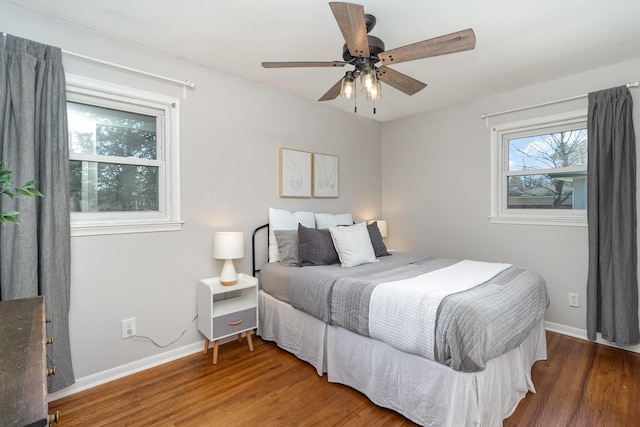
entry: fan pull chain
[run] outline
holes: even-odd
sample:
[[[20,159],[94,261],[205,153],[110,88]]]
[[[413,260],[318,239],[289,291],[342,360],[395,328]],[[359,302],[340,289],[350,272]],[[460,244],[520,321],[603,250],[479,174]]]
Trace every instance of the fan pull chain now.
[[[357,114],[357,91],[353,91],[355,92],[354,99],[354,114]]]

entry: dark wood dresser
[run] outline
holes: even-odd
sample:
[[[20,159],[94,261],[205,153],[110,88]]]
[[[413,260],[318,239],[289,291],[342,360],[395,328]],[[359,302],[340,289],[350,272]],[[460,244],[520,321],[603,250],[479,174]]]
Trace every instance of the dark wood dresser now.
[[[7,301],[0,301],[0,426],[47,426],[49,421],[48,414],[46,376],[55,372],[46,369],[44,301],[42,296],[38,297]]]

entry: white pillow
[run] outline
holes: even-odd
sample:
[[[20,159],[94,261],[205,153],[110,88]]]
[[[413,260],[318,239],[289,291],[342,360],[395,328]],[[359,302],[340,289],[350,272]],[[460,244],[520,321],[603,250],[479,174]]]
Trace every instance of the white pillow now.
[[[329,230],[341,263],[341,267],[353,267],[359,265],[378,261],[375,255],[365,221],[356,225],[341,227],[330,227]]]
[[[351,213],[338,214],[320,213],[315,213],[316,228],[321,229],[326,229],[332,227],[336,227],[342,225],[353,225],[353,221]]]
[[[298,230],[298,223],[310,228],[315,228],[315,220],[313,212],[301,211],[293,213],[287,210],[273,208],[269,207],[269,263],[280,261],[277,241],[275,237],[274,230]]]

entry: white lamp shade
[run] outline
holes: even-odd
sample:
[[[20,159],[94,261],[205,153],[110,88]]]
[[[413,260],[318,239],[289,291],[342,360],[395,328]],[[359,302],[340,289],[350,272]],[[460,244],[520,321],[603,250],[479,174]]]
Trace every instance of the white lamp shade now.
[[[216,259],[238,259],[244,257],[244,232],[216,232],[214,237],[213,258]]]
[[[382,237],[387,237],[387,221],[378,219],[379,220],[372,220],[367,223],[371,224],[375,221]]]

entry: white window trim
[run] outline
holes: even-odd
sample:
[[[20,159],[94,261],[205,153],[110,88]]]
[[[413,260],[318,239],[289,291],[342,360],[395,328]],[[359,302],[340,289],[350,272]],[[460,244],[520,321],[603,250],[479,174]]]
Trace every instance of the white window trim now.
[[[491,133],[491,213],[489,219],[491,223],[540,225],[587,226],[587,209],[582,210],[524,209],[506,209],[506,181],[503,177],[503,170],[508,159],[506,152],[503,146],[503,135],[550,125],[563,125],[575,123],[586,122],[587,118],[587,109],[580,110],[496,125],[492,126]]]
[[[132,212],[103,214],[76,212],[71,212],[71,237],[80,236],[170,231],[178,231],[182,229],[180,182],[180,130],[179,126],[180,108],[180,100],[176,98],[96,80],[67,73],[66,78],[67,101],[72,101],[87,97],[105,100],[105,106],[109,106],[108,99],[131,104],[131,98],[135,99],[135,105],[156,108],[160,106],[166,111],[162,131],[166,137],[160,155],[164,155],[165,171],[164,176],[165,200],[161,202],[161,212],[143,213]]]

